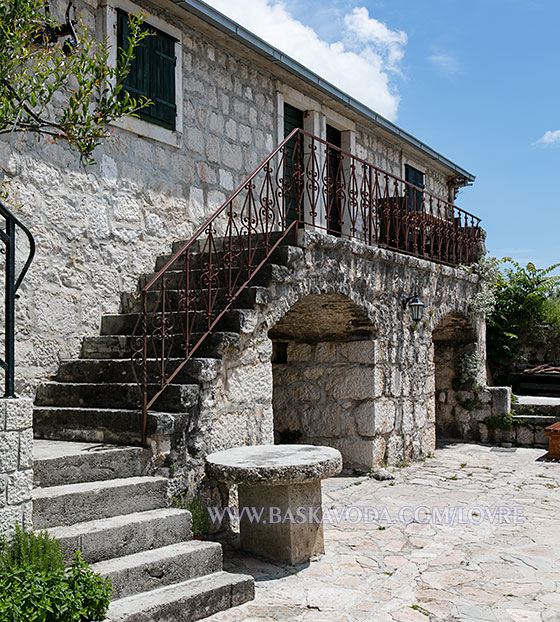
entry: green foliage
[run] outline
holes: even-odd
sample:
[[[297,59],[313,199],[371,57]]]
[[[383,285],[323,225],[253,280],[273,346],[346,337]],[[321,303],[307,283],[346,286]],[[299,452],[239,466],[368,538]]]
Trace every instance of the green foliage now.
[[[465,353],[460,359],[458,367],[458,379],[461,384],[472,388],[475,386],[478,379],[481,367],[483,363],[483,359],[478,351],[474,351],[469,353]]]
[[[16,533],[11,541],[3,540],[0,546],[0,620],[8,622],[86,622],[103,619],[108,609],[112,589],[110,581],[93,572],[77,551],[69,569],[65,571],[63,558],[58,541],[49,537],[46,532],[38,535],[26,532],[16,525]]]
[[[45,532],[36,535],[22,529],[20,525],[16,524],[14,535],[10,541],[3,539],[0,548],[0,574],[12,572],[20,568],[29,567],[33,568],[38,572],[55,572],[64,570],[64,559],[58,541]]]
[[[183,493],[178,495],[173,498],[173,506],[182,509],[186,509],[191,513],[192,519],[192,527],[193,535],[197,537],[204,537],[209,534],[210,526],[210,517],[208,512],[209,498],[208,492],[205,488],[201,487],[193,494]]]
[[[123,88],[123,82],[130,69],[135,47],[149,32],[142,28],[142,17],[130,17],[130,36],[126,49],[118,49],[116,67],[109,65],[109,48],[105,42],[100,43],[90,36],[80,20],[70,22],[76,34],[76,47],[70,45],[70,38],[58,39],[52,34],[57,32],[58,25],[46,10],[44,0],[6,0],[0,3],[0,134],[16,132],[34,132],[53,141],[62,140],[79,153],[83,164],[93,164],[93,150],[108,134],[107,127],[111,122],[148,104],[147,100],[133,100]]]
[[[555,264],[545,269],[536,268],[531,262],[525,268],[510,258],[506,260],[513,266],[502,271],[491,287],[496,299],[495,307],[487,319],[487,352],[489,364],[497,383],[510,384],[513,367],[521,358],[519,346],[519,335],[524,334],[531,334],[535,327],[551,318],[559,318],[558,328],[560,333],[560,304],[555,303],[555,295],[560,284],[560,276],[552,274],[560,265]]]
[[[511,412],[505,415],[494,415],[486,418],[484,422],[489,430],[501,429],[505,430],[509,430],[513,427],[514,423],[513,417]]]

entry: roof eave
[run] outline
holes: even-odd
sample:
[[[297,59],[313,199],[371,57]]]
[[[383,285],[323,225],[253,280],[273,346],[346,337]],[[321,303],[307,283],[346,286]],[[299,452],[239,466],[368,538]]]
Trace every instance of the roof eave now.
[[[460,176],[471,182],[475,181],[475,176],[443,156],[427,145],[357,100],[339,89],[303,65],[266,42],[251,32],[200,0],[172,0],[176,5],[189,12],[276,64],[344,105],[349,107],[379,127],[402,140]]]

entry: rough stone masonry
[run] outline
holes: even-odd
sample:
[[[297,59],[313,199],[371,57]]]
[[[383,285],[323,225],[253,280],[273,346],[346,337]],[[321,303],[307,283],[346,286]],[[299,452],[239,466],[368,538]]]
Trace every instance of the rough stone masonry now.
[[[33,442],[32,419],[32,401],[24,398],[0,399],[0,537],[10,535],[13,531],[16,522],[27,528],[32,528],[32,510],[31,493],[33,478]]]

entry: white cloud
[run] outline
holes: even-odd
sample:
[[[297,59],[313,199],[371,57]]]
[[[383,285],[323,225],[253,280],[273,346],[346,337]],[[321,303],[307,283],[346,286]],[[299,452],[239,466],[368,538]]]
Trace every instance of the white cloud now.
[[[533,144],[536,146],[549,147],[556,146],[560,146],[560,130],[553,131],[549,130]]]
[[[303,24],[292,15],[283,3],[277,0],[207,0],[212,6],[277,48],[284,52],[342,90],[391,120],[396,120],[399,98],[391,78],[399,72],[399,64],[403,57],[407,38],[404,32],[391,30],[382,22],[370,17],[367,8],[355,8],[345,16],[341,28],[341,39],[333,43],[322,40],[312,28]]]
[[[428,60],[434,65],[443,73],[449,77],[458,73],[460,73],[461,69],[458,61],[453,55],[445,53],[437,53],[428,57]]]

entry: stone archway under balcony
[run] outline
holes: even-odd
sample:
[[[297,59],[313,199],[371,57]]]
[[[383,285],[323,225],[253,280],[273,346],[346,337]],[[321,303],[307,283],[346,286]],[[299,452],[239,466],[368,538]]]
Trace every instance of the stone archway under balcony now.
[[[376,399],[382,395],[381,376],[375,366],[375,346],[376,328],[365,311],[345,295],[334,293],[304,295],[268,332],[273,345],[272,359],[274,439],[276,444],[294,442],[335,447],[341,451],[345,464],[370,468],[384,459],[384,448],[379,437],[379,413],[376,413]]]
[[[425,456],[435,449],[435,376],[433,332],[445,316],[455,313],[466,315],[469,297],[478,291],[477,278],[463,270],[381,248],[305,231],[297,239],[282,249],[256,283],[266,290],[258,305],[248,311],[240,330],[239,340],[225,346],[219,367],[202,386],[198,425],[189,432],[189,453],[195,461],[206,453],[235,446],[290,441],[324,444],[340,449],[347,467],[365,470]],[[414,323],[401,301],[417,292],[426,306],[422,322]],[[475,334],[479,342],[482,332],[477,325]]]
[[[481,371],[480,338],[473,323],[465,313],[452,312],[443,316],[432,332],[434,353],[435,399],[436,434],[438,439],[460,439],[472,437],[470,427],[472,423],[471,411],[474,405],[472,387],[484,379],[480,378]]]

